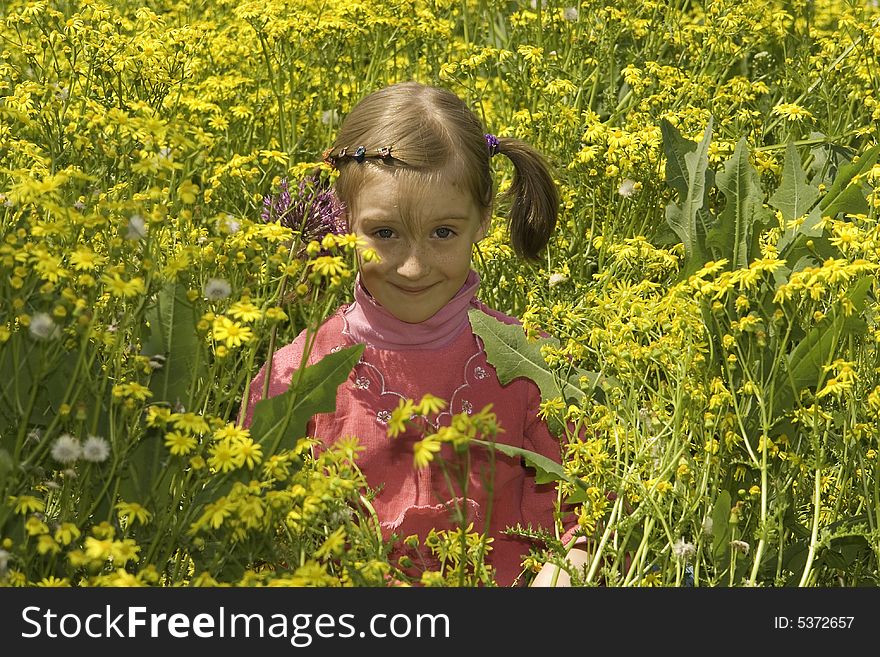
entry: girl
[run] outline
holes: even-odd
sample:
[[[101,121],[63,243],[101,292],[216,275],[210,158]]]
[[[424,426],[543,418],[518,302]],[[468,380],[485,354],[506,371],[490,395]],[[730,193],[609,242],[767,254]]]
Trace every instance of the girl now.
[[[413,468],[413,443],[421,438],[414,430],[389,439],[386,425],[401,398],[419,400],[427,393],[443,399],[447,406],[436,417],[437,426],[448,425],[453,414],[477,412],[490,403],[501,428],[497,440],[560,460],[560,445],[537,415],[541,398],[535,383],[522,377],[502,387],[469,323],[468,310],[476,308],[510,325],[519,321],[487,307],[476,298],[481,279],[471,267],[472,249],[489,228],[494,193],[489,158],[499,153],[509,157],[515,168],[509,229],[516,254],[533,260],[548,241],[556,222],[558,199],[555,184],[541,156],[521,141],[485,135],[480,122],[459,97],[442,89],[410,82],[392,85],[367,96],[350,112],[325,160],[340,171],[334,191],[344,207],[348,228],[379,256],[378,260],[359,259],[353,303],[341,307],[319,328],[307,363],[312,364],[331,352],[360,342],[367,346],[347,381],[339,387],[335,412],[316,415],[309,423],[308,434],[324,441],[355,435],[364,449],[357,462],[371,487],[380,489],[373,502],[386,537],[417,535],[423,539],[430,529],[450,529],[450,491],[439,467]],[[466,508],[474,527],[482,530],[488,515],[492,549],[487,556],[500,586],[521,582],[521,560],[530,547],[524,538],[504,534],[505,528],[517,525],[553,531],[554,485],[537,485],[531,472],[519,460],[496,454],[490,499],[485,478],[486,450],[474,447]],[[273,355],[268,397],[286,391],[303,355],[305,332]],[[255,403],[263,398],[264,366],[253,380],[241,422],[250,427]],[[546,565],[534,582],[548,584],[556,567]],[[573,518],[564,518],[569,529],[562,541],[567,541],[577,526]],[[567,575],[562,570],[557,583],[566,583]],[[581,551],[571,562],[584,563]]]

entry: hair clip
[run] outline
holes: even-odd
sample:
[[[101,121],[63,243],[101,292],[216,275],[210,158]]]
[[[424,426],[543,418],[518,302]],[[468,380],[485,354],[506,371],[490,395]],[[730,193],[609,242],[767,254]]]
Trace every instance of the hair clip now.
[[[366,150],[364,146],[358,146],[353,157],[358,163],[362,163],[365,157]]]
[[[386,159],[390,157],[391,157],[391,147],[382,147],[379,152],[381,158]]]
[[[487,145],[489,149],[489,154],[490,158],[497,154],[499,151],[499,141],[497,137],[488,133],[484,135]]]
[[[326,149],[322,154],[322,161],[335,170],[336,166],[336,158],[331,155],[332,151],[332,147]]]

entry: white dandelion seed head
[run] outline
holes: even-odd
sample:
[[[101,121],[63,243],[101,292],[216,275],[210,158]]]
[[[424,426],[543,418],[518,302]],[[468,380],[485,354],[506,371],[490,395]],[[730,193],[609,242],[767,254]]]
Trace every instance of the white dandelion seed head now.
[[[51,452],[53,459],[63,464],[71,464],[77,461],[82,455],[82,448],[78,440],[69,434],[66,433],[59,436],[55,441],[52,447]]]
[[[26,442],[38,442],[42,436],[42,429],[37,427],[28,432],[26,438]]]
[[[35,339],[42,340],[48,340],[60,337],[60,330],[50,315],[44,312],[38,312],[32,317],[28,328],[30,333]]]
[[[135,214],[130,217],[127,227],[125,238],[129,240],[139,240],[144,238],[147,232],[147,228],[144,220],[139,214]]]
[[[552,273],[549,278],[549,285],[552,287],[565,282],[568,280],[568,276],[562,273]]]
[[[64,477],[70,479],[76,479],[77,477],[77,471],[72,468],[68,468],[63,471],[63,473]]]
[[[77,200],[73,205],[73,206],[76,210],[80,210],[84,209],[85,205],[85,202],[81,200]]]
[[[236,220],[232,215],[227,215],[224,221],[227,231],[231,234],[237,233],[240,228],[240,222]]]
[[[748,555],[750,547],[749,543],[739,540],[733,540],[730,544],[732,548],[744,555]]]
[[[574,7],[568,7],[563,10],[563,18],[568,21],[577,21],[579,16],[579,12],[578,8]]]
[[[710,516],[706,516],[702,523],[702,531],[704,535],[709,536],[713,536],[713,520]]]
[[[205,283],[204,290],[205,298],[210,301],[215,301],[223,299],[227,297],[231,294],[231,286],[225,279],[219,278],[211,278]]]
[[[105,461],[108,457],[110,453],[110,449],[108,441],[102,437],[89,435],[82,446],[82,458],[87,461],[95,463],[99,463]]]
[[[696,552],[696,548],[692,543],[686,542],[683,538],[679,538],[671,547],[674,556],[679,560],[686,561],[694,556]]]
[[[326,125],[330,124],[334,124],[338,123],[339,119],[338,112],[334,109],[329,110],[322,111],[321,120],[322,124]]]
[[[163,354],[155,354],[151,356],[148,363],[150,368],[153,370],[157,370],[162,368],[165,364],[166,358]]]
[[[0,549],[0,575],[4,575],[8,568],[8,563],[11,556],[9,552],[3,549]]]
[[[61,485],[57,482],[53,480],[47,480],[43,482],[43,486],[51,490],[61,490]]]
[[[629,178],[625,178],[619,186],[618,191],[619,195],[625,198],[630,198],[633,194],[635,190],[635,182]]]

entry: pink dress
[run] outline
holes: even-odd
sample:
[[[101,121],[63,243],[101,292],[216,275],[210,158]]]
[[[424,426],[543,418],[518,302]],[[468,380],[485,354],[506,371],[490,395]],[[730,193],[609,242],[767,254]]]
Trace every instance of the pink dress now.
[[[495,440],[533,451],[560,462],[560,443],[537,416],[541,396],[534,382],[522,377],[502,386],[487,359],[480,340],[471,330],[467,312],[475,307],[507,324],[518,324],[518,320],[488,308],[474,297],[480,284],[478,274],[472,270],[464,286],[444,308],[423,323],[409,324],[399,320],[382,308],[357,281],[354,303],[342,306],[320,326],[308,364],[314,363],[330,352],[358,343],[366,343],[364,352],[346,382],[339,386],[335,413],[318,414],[308,423],[308,434],[329,443],[339,437],[356,436],[364,450],[356,461],[371,488],[381,488],[373,502],[386,539],[395,534],[402,539],[414,533],[423,539],[430,529],[453,529],[447,504],[454,499],[464,499],[475,531],[483,531],[489,512],[489,533],[494,539],[487,561],[495,568],[496,582],[501,586],[513,585],[522,571],[521,562],[530,547],[528,539],[503,534],[505,527],[543,527],[553,534],[554,484],[535,484],[533,471],[523,466],[521,460],[496,453],[491,501],[485,483],[489,462],[486,448],[471,448],[471,472],[466,498],[459,489],[451,492],[436,461],[428,468],[416,469],[413,464],[413,444],[422,437],[413,430],[393,438],[387,437],[387,422],[401,399],[419,400],[428,393],[441,398],[449,405],[434,419],[438,425],[449,425],[451,414],[477,412],[490,403],[502,430]],[[302,357],[304,333],[274,354],[268,397],[285,392]],[[252,381],[249,398],[243,409],[243,426],[251,426],[253,407],[261,397],[265,365]],[[401,545],[393,556],[409,555],[420,569],[436,567],[430,560],[422,561]],[[574,515],[568,512],[562,521],[567,530],[562,540],[567,541],[577,527]],[[430,550],[422,546],[419,553],[423,558]],[[445,458],[454,459],[451,451],[441,453]]]

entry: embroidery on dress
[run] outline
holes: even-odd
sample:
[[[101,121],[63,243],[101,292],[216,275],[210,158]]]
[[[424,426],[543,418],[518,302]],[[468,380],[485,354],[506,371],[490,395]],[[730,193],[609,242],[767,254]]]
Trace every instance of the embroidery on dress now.
[[[473,334],[476,350],[468,359],[465,364],[463,374],[464,382],[455,389],[450,396],[447,409],[437,414],[435,422],[431,422],[428,418],[424,418],[426,423],[435,431],[441,426],[440,419],[445,415],[451,417],[454,408],[461,408],[461,412],[471,414],[473,410],[472,403],[467,400],[457,401],[464,390],[469,389],[471,385],[467,375],[472,372],[474,377],[479,380],[484,379],[489,375],[486,369],[481,366],[474,367],[474,361],[486,353],[479,338]],[[369,368],[373,374],[372,379],[378,382],[377,396],[392,395],[404,401],[409,398],[399,392],[386,389],[384,374],[374,365],[364,360],[365,350],[354,368]],[[354,383],[355,387],[362,390],[369,389],[371,379],[358,372]],[[386,425],[391,418],[391,412],[386,409],[379,409],[376,415],[377,421]],[[353,340],[344,312],[341,316],[343,323],[342,333]],[[371,348],[379,349],[370,343],[365,344]]]

